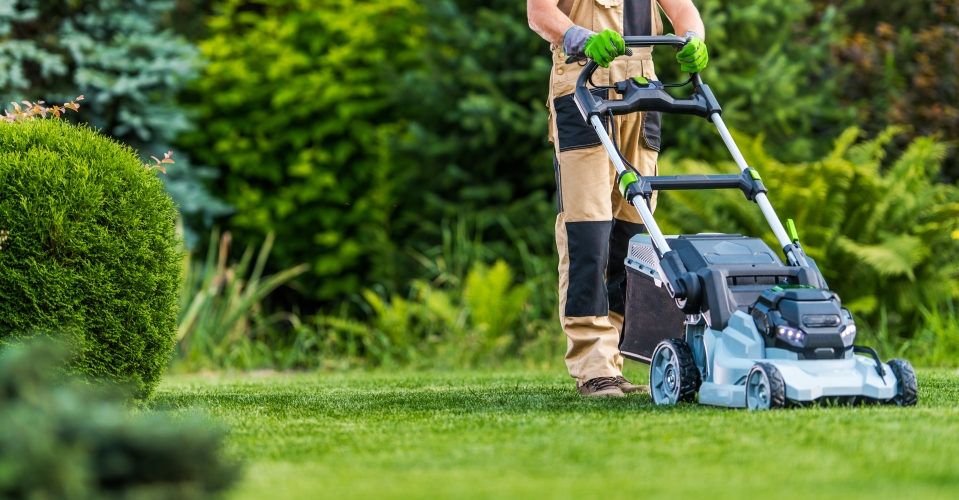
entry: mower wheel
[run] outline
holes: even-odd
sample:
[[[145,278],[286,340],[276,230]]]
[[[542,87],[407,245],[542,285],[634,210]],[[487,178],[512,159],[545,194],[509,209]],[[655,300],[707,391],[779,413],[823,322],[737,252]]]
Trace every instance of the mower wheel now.
[[[913,368],[910,362],[904,359],[897,358],[889,361],[888,364],[891,370],[897,378],[897,394],[892,399],[887,401],[888,404],[894,404],[900,406],[913,406],[917,404],[918,396],[918,388],[916,376]]]
[[[745,397],[746,407],[750,410],[764,410],[781,408],[785,407],[786,402],[785,391],[785,385],[782,375],[774,365],[767,363],[757,363],[750,371],[746,378]]]
[[[667,339],[658,344],[653,354],[650,365],[650,391],[654,404],[675,404],[679,402],[693,402],[695,395],[701,384],[701,377],[690,348],[685,341],[674,339]]]

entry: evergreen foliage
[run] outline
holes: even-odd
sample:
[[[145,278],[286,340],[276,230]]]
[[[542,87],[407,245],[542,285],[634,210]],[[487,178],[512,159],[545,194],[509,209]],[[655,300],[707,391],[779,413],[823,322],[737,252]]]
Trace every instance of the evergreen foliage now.
[[[223,459],[223,434],[197,418],[173,423],[161,414],[134,415],[125,407],[120,393],[94,389],[62,377],[58,372],[64,361],[59,348],[47,343],[7,346],[0,358],[0,497],[26,499],[197,499],[208,498],[232,485],[238,477],[237,466]]]
[[[906,127],[897,145],[903,146],[916,137],[936,135],[954,143],[947,155],[941,177],[948,182],[959,179],[959,150],[955,147],[959,138],[959,0],[923,0],[916,2],[897,2],[889,9],[862,3],[848,16],[862,26],[861,30],[846,38],[836,52],[838,63],[851,68],[841,88],[842,104],[857,110],[857,120],[868,132],[877,133],[890,124]]]
[[[284,269],[303,262],[310,263],[312,279],[306,281],[309,297],[329,300],[358,290],[363,277],[371,276],[390,277],[389,255],[396,250],[390,236],[390,215],[395,207],[400,175],[384,142],[394,127],[382,116],[388,104],[390,83],[384,72],[398,48],[411,36],[408,16],[418,6],[410,0],[391,0],[380,2],[269,0],[258,1],[226,0],[220,6],[220,14],[209,21],[211,36],[199,45],[209,63],[195,85],[200,127],[181,142],[189,152],[224,173],[216,188],[238,211],[228,224],[241,243],[261,242],[268,231],[274,231],[282,244],[276,249],[274,265]]]
[[[808,0],[704,0],[696,2],[705,23],[710,62],[702,76],[723,106],[723,118],[729,127],[749,135],[763,134],[783,160],[807,160],[828,151],[829,140],[854,123],[855,109],[839,106],[840,83],[847,70],[834,64],[831,48],[840,43],[846,30],[844,10],[833,6],[818,6]],[[685,157],[711,160],[728,158],[728,154],[720,141],[715,140],[714,125],[685,116],[666,115],[663,127],[664,149],[674,149]],[[682,82],[689,76],[680,72],[673,50],[659,48],[654,54],[658,76],[664,82]]]
[[[56,118],[0,124],[0,225],[8,234],[0,252],[0,343],[30,334],[62,331],[69,334],[77,344],[79,354],[73,365],[76,371],[132,384],[140,398],[147,397],[157,384],[169,358],[177,326],[177,294],[179,290],[182,257],[174,225],[175,210],[154,170],[143,167],[133,150],[82,126],[78,128]]]
[[[820,160],[801,164],[782,164],[764,150],[761,137],[753,140],[741,136],[737,139],[748,162],[761,173],[780,217],[795,219],[805,252],[817,261],[830,287],[838,292],[846,306],[879,327],[880,315],[886,315],[891,327],[908,337],[923,310],[934,310],[959,292],[959,186],[934,182],[947,148],[932,138],[920,138],[909,145],[900,157],[887,161],[884,147],[900,129],[890,129],[873,139],[855,145],[860,130],[852,127],[837,139],[832,152]],[[759,209],[743,201],[741,193],[726,191],[666,192],[656,217],[665,230],[685,233],[708,232],[739,233],[764,237],[773,248],[777,246]],[[711,165],[698,160],[663,161],[663,173],[672,174],[736,172],[732,161]]]
[[[197,50],[184,39],[161,28],[162,16],[170,11],[174,3],[169,0],[10,0],[0,5],[0,102],[31,100],[63,101],[83,93],[88,98],[79,116],[70,119],[84,122],[140,151],[146,157],[168,151],[175,137],[191,127],[190,119],[176,103],[176,94],[197,75]],[[163,179],[181,214],[193,219],[208,219],[229,213],[229,207],[210,195],[202,182],[215,171],[190,166],[189,159],[182,154]]]
[[[272,229],[277,237],[273,271],[308,262],[312,272],[302,280],[309,304],[336,302],[375,282],[400,293],[419,268],[405,250],[428,251],[441,234],[441,221],[468,212],[486,232],[486,242],[517,267],[521,258],[497,219],[505,214],[539,253],[551,252],[550,208],[544,188],[553,182],[543,102],[548,76],[546,45],[527,27],[522,3],[502,0],[487,6],[477,2],[387,0],[372,3],[337,0],[225,0],[209,24],[211,36],[199,44],[204,57],[210,61],[190,95],[200,114],[200,127],[180,142],[191,154],[223,172],[215,190],[238,209],[227,225],[240,243],[256,244]]]

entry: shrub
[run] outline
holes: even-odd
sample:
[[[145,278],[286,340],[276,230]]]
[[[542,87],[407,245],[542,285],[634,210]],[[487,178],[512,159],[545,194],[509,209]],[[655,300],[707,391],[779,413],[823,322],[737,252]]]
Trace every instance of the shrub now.
[[[768,143],[780,152],[783,160],[808,160],[829,150],[829,139],[854,123],[855,110],[838,106],[839,85],[844,69],[834,64],[830,48],[839,43],[845,30],[841,8],[820,6],[808,0],[703,0],[696,3],[703,17],[710,56],[709,64],[702,77],[714,92],[723,108],[723,119],[729,127],[750,135],[764,134]],[[729,158],[715,132],[715,125],[686,116],[666,115],[663,126],[664,149],[676,148],[683,157],[709,160]],[[681,74],[672,49],[658,49],[654,52],[657,74],[665,82],[681,82],[688,76]]]
[[[839,62],[853,68],[842,86],[842,97],[846,105],[857,110],[858,120],[868,131],[876,133],[889,125],[907,125],[901,143],[920,137],[936,134],[946,141],[959,141],[959,0],[924,0],[920,2],[904,2],[891,12],[870,3],[862,8],[868,13],[882,13],[877,23],[847,38],[836,51]],[[953,148],[946,158],[943,178],[953,180],[959,178],[959,149]]]
[[[238,467],[222,458],[223,434],[197,418],[173,422],[161,414],[151,413],[131,414],[117,393],[92,389],[56,374],[64,360],[57,346],[47,343],[9,346],[0,357],[0,498],[114,499],[201,499],[228,488],[237,478]]]
[[[179,289],[181,254],[174,224],[174,206],[153,169],[143,168],[134,151],[85,127],[75,127],[58,119],[0,123],[0,226],[9,233],[0,253],[0,342],[40,332],[63,331],[72,337],[80,353],[72,366],[76,371],[133,384],[139,398],[147,397],[158,382],[170,356],[177,327],[177,294]]]

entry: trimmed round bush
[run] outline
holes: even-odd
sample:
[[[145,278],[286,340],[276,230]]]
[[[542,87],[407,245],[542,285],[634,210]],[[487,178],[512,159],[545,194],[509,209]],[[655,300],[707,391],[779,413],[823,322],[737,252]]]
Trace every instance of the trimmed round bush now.
[[[149,397],[165,368],[175,342],[182,253],[175,227],[175,209],[155,171],[144,168],[133,150],[84,126],[76,127],[56,118],[15,123],[0,123],[0,229],[7,237],[0,245],[0,343],[36,334],[62,333],[71,339],[78,354],[71,365],[76,372],[132,385],[138,398]]]

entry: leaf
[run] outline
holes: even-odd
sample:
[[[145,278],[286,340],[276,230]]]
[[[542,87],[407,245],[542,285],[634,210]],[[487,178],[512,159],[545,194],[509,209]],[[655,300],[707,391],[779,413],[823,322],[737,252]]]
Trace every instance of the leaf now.
[[[922,240],[915,236],[909,235],[902,235],[885,241],[878,245],[862,245],[842,235],[838,240],[840,248],[854,255],[882,276],[907,276],[911,282],[915,280],[914,269],[928,254],[928,250],[923,244]]]

